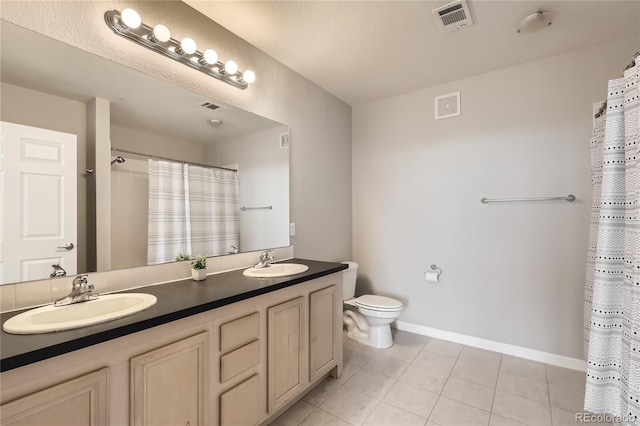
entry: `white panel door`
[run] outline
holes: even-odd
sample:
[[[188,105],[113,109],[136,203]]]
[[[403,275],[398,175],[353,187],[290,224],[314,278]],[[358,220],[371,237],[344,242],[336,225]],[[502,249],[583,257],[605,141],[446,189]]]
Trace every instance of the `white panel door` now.
[[[15,282],[47,278],[53,270],[51,264],[59,264],[71,275],[77,273],[77,147],[76,135],[0,121],[0,182],[3,202],[0,211],[1,226],[0,231],[0,283]]]

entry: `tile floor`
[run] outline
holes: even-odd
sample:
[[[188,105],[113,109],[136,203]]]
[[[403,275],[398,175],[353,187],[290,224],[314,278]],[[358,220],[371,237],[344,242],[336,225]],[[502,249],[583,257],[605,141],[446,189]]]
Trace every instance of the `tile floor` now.
[[[394,331],[394,347],[378,351],[345,338],[344,349],[344,374],[339,380],[328,378],[273,422],[272,426],[323,425],[338,426],[361,425],[442,425],[575,425],[573,414],[582,410],[586,374],[575,371],[401,331]]]

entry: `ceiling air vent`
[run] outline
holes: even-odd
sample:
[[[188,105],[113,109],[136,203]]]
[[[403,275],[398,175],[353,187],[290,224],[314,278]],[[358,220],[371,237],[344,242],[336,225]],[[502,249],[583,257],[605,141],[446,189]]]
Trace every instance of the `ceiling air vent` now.
[[[450,3],[433,10],[433,13],[437,18],[440,29],[444,32],[450,32],[461,29],[465,27],[474,24],[466,1],[463,0]]]
[[[213,110],[217,110],[221,108],[221,107],[215,104],[208,102],[204,102],[199,105],[201,106],[208,109]]]

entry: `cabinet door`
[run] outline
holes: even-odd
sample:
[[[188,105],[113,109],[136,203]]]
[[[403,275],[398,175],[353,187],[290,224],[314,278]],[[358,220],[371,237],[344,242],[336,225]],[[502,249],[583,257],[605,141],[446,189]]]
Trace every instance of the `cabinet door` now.
[[[132,426],[204,426],[204,403],[205,379],[207,371],[205,351],[208,344],[208,334],[204,332],[130,359],[131,400],[130,404],[131,410],[130,417]]]
[[[337,295],[335,285],[321,290],[317,291],[310,294],[310,315],[309,319],[310,333],[310,359],[309,378],[311,383],[331,370],[336,364],[336,353],[337,353],[335,332],[336,328],[336,317]]]
[[[304,298],[300,297],[288,302],[277,305],[268,309],[268,411],[272,413],[296,395],[303,385],[304,329]]]
[[[35,425],[66,426],[106,426],[108,409],[107,403],[108,399],[108,368],[104,369],[82,376],[2,405],[0,412],[0,423],[4,426],[31,426]]]

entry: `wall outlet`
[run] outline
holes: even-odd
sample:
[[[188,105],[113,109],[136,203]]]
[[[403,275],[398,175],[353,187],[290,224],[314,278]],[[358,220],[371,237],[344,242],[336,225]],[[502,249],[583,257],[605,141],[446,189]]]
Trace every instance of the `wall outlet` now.
[[[288,149],[290,146],[290,136],[288,132],[286,133],[284,133],[280,134],[280,149]]]
[[[295,236],[295,223],[290,223],[290,236]]]

